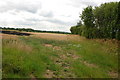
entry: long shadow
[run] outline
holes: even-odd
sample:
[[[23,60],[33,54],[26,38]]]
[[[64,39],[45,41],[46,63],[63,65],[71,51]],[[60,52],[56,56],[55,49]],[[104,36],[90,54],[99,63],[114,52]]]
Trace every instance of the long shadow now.
[[[2,31],[4,30],[0,31],[0,33],[9,34],[22,36],[30,36],[31,34],[30,33],[26,33],[14,31]]]

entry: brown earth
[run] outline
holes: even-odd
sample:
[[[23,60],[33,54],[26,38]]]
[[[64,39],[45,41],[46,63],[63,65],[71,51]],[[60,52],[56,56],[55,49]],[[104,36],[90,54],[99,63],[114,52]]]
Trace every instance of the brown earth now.
[[[35,35],[30,35],[38,38],[49,39],[55,40],[59,40],[70,41],[68,40],[73,41],[78,41],[86,39],[82,37],[81,37],[78,35],[67,34],[63,34],[49,33],[36,33],[30,32],[30,33]]]

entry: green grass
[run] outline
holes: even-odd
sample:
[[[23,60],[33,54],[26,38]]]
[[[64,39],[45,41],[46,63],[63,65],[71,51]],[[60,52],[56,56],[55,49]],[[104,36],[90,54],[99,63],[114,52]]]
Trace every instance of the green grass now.
[[[77,62],[73,63],[73,65],[74,69],[73,69],[78,77],[85,78],[108,78],[108,76],[105,71],[100,68],[95,68],[89,67],[79,62]],[[78,65],[78,63],[79,63],[79,64]],[[79,70],[79,71],[78,72],[78,70]]]
[[[3,54],[3,77],[6,78],[27,78],[31,77],[31,74],[35,76],[34,77],[40,78],[45,77],[46,70],[52,70],[50,71],[54,72],[54,77],[59,77],[63,78],[68,77],[78,77],[85,78],[83,77],[90,78],[108,78],[112,77],[108,75],[109,71],[113,71],[117,72],[118,68],[118,56],[116,55],[112,55],[105,51],[105,49],[109,49],[109,47],[103,44],[90,40],[83,41],[79,42],[67,41],[63,41],[51,40],[43,39],[32,37],[19,37],[19,40],[17,40],[7,39],[3,40],[3,48],[2,46]],[[76,54],[74,55],[80,56],[80,58],[75,60],[71,57],[67,56],[67,53]],[[61,60],[63,66],[69,65],[69,69],[67,69],[54,61],[58,59]],[[89,63],[89,64],[93,64],[98,67],[94,67],[88,66],[83,63],[81,63],[85,61]],[[53,47],[56,46],[57,46],[61,48],[60,50],[54,50]],[[50,44],[53,46],[51,47],[47,47],[43,45],[45,44]],[[64,55],[68,57],[66,58],[60,58],[61,55]],[[114,52],[110,52],[113,54],[114,54]],[[17,46],[21,46],[20,48]]]

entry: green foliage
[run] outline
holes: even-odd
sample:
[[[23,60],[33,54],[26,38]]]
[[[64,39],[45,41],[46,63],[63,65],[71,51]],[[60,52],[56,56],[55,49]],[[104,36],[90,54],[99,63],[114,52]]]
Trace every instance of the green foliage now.
[[[81,15],[80,17],[84,23],[83,25],[78,26],[77,26],[73,28],[71,28],[71,33],[76,34],[78,34],[86,37],[87,38],[103,38],[116,39],[120,40],[120,35],[119,37],[120,33],[120,2],[109,2],[111,3],[106,3],[102,4],[99,6],[94,8],[94,9],[90,6],[89,6],[83,10]],[[81,26],[83,26],[84,24],[84,28],[81,29]]]
[[[116,39],[120,40],[120,30],[116,32]]]
[[[116,26],[117,30],[116,33],[116,37],[119,41],[120,39],[120,3],[119,1],[117,9],[117,13]]]
[[[79,27],[78,26],[74,26],[70,28],[71,33],[74,34],[79,34]]]
[[[117,29],[117,27],[115,23],[116,23],[117,13],[117,9],[118,3],[116,2],[110,2],[112,3],[107,3],[103,4],[100,6],[95,8],[94,13],[96,21],[96,25],[99,26],[100,30],[104,33],[104,36],[102,37],[107,38],[113,38],[111,39],[115,38],[116,33]]]
[[[82,24],[81,19],[77,24],[77,26],[82,26]]]
[[[84,23],[86,27],[94,27],[94,19],[93,10],[91,6],[88,6],[88,7],[84,9],[81,16],[80,16]]]

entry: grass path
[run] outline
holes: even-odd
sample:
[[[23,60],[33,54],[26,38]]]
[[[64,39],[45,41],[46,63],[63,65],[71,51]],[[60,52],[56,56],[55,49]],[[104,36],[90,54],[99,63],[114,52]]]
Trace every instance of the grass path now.
[[[64,38],[60,39],[57,39],[53,40],[53,36],[52,33],[49,37],[49,40],[47,37],[45,40],[45,36],[42,37],[38,35],[26,36],[21,37],[17,36],[11,37],[12,36],[3,37],[3,77],[22,78],[26,77],[27,78],[31,77],[32,78],[54,78],[52,77],[59,78],[74,78],[78,77],[83,78],[105,78],[116,77],[118,76],[117,72],[118,68],[118,61],[115,49],[117,47],[113,44],[110,45],[113,47],[107,46],[109,45],[99,43],[94,40],[88,40],[77,38],[77,40],[74,39],[76,36],[71,37],[71,35],[66,36]],[[111,48],[114,48],[114,50],[111,50]],[[69,39],[69,40],[65,40],[67,39]],[[55,38],[57,37],[56,35]]]
[[[53,57],[52,60],[54,63],[53,64],[58,66],[62,68],[58,71],[54,70],[56,71],[53,71],[49,70],[49,65],[48,67],[47,71],[46,69],[45,77],[49,78],[53,77],[57,77],[55,78],[60,77],[73,77],[71,78],[76,77],[74,73],[72,72],[71,68],[72,68],[71,64],[71,60],[69,59],[73,58],[74,59],[79,57],[75,55],[72,54],[74,53],[65,53],[61,52],[64,50],[61,50],[61,47],[58,47],[57,45],[57,47],[55,46],[56,47],[51,47],[55,50],[57,50],[59,53],[57,53],[57,56],[59,57]]]

